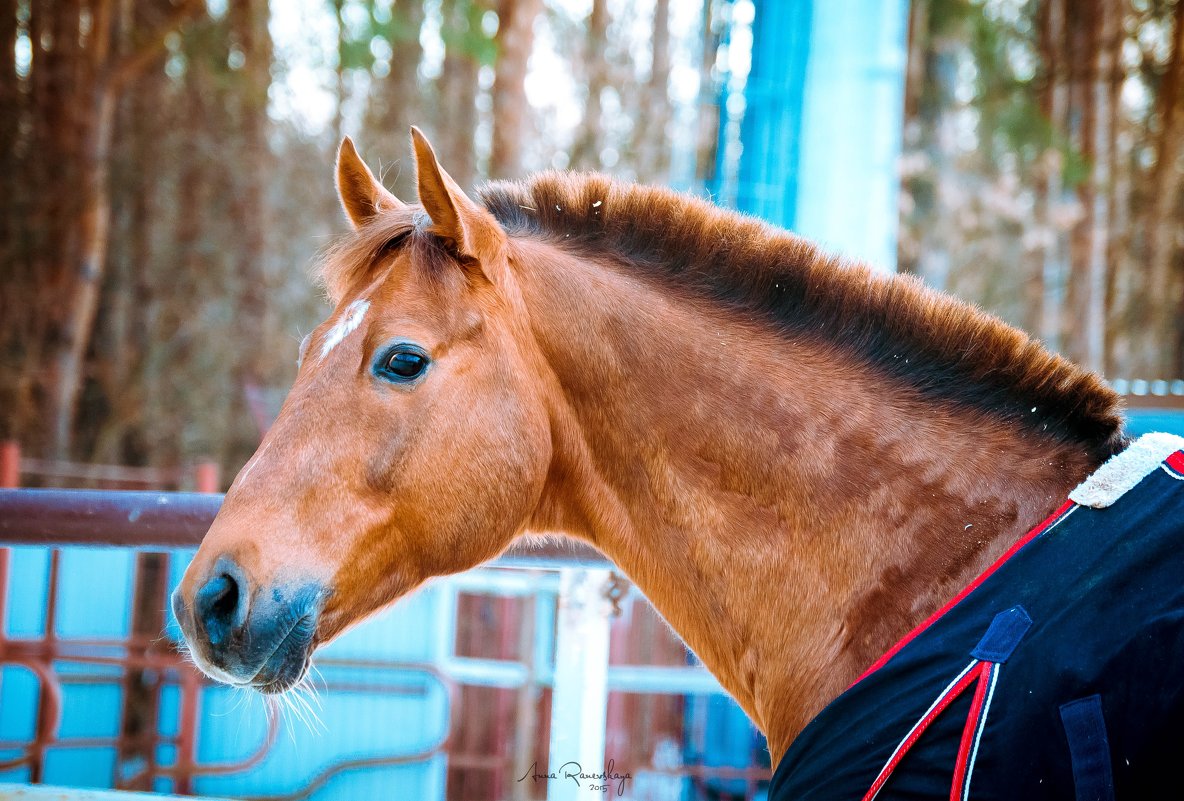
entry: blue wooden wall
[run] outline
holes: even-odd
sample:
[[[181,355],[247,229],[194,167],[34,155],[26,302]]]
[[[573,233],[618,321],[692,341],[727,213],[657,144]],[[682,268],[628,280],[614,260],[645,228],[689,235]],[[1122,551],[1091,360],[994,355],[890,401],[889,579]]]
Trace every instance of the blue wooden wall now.
[[[422,673],[378,667],[352,672],[325,666],[325,679],[363,682],[368,690],[326,693],[318,713],[322,724],[309,727],[295,720],[284,720],[278,739],[261,764],[246,772],[196,778],[193,789],[199,794],[217,796],[263,795],[296,792],[324,769],[345,760],[421,751],[441,738],[447,723],[447,698],[442,686]],[[118,639],[128,634],[135,552],[112,548],[63,548],[59,569],[57,637],[66,642],[73,639]],[[453,629],[448,585],[442,583],[424,589],[350,631],[317,654],[321,664],[334,658],[427,663],[438,657],[437,649],[450,645]],[[256,751],[266,739],[267,715],[259,695],[218,685],[203,689],[197,735],[197,763],[238,762]],[[59,735],[65,740],[116,735],[123,701],[122,670],[61,662],[56,664],[63,681],[63,716]],[[446,764],[442,756],[415,764],[354,770],[336,775],[311,797],[319,801],[388,797],[393,786],[408,798],[443,799]],[[0,624],[8,637],[41,637],[45,634],[49,552],[46,548],[12,548],[8,611]],[[60,747],[49,749],[44,769],[44,783],[79,787],[110,788],[117,767],[114,747]],[[0,741],[32,741],[37,711],[37,680],[26,667],[0,666]],[[177,733],[181,694],[174,685],[164,688],[159,727],[165,736]],[[176,586],[193,551],[173,552],[170,586]],[[27,782],[27,768],[0,771],[0,782]],[[175,747],[164,744],[156,755],[163,766],[176,760]],[[162,779],[155,789],[164,793],[173,790],[170,780]],[[72,683],[69,678],[85,670],[87,683]],[[170,616],[168,634],[176,640],[180,634]],[[0,749],[0,761],[19,755]]]

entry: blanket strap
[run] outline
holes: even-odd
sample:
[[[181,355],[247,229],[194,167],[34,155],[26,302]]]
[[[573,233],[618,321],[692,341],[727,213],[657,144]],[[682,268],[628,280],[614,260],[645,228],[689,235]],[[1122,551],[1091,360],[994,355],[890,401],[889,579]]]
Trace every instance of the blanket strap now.
[[[1115,797],[1112,774],[1110,750],[1100,696],[1096,694],[1060,706],[1060,714],[1068,742],[1077,801],[1113,801]]]
[[[970,711],[964,725],[951,785],[950,801],[967,801],[975,762],[1002,663],[1006,662],[1032,624],[1032,620],[1020,605],[996,614],[985,633],[971,653],[973,659],[940,694],[895,749],[863,797],[863,801],[874,801],[900,762],[939,715],[970,686],[975,685]]]

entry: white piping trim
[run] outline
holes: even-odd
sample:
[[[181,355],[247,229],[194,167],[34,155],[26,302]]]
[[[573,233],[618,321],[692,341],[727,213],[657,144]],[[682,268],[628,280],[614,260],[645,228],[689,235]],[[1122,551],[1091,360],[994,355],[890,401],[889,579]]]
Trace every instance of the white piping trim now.
[[[1184,438],[1168,433],[1150,433],[1142,436],[1123,451],[1113,456],[1070,493],[1069,499],[1078,504],[1095,508],[1104,508],[1112,505],[1124,494],[1135,487],[1143,478],[1155,470],[1165,458],[1175,451],[1184,449]]]
[[[1184,476],[1171,468],[1166,464],[1161,464],[1160,469],[1174,479],[1179,481],[1184,480]]]
[[[936,698],[929,708],[925,711],[897,745],[873,781],[873,785],[880,781],[884,774],[892,764],[897,755],[922,723],[965,676],[981,662],[975,658],[946,687]],[[868,801],[873,801],[878,796],[884,785],[882,785]]]
[[[992,668],[989,687],[980,716],[972,750],[969,759],[964,781],[962,793],[962,801],[968,801],[970,785],[981,740],[1001,667],[1000,663],[995,663]]]

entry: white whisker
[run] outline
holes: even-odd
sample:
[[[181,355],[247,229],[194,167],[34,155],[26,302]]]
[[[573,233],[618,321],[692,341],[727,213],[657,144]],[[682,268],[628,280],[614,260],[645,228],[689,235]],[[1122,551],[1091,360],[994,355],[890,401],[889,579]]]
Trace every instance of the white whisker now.
[[[309,732],[314,734],[323,733],[325,727],[319,716],[312,707],[302,689],[302,683],[299,683],[284,693],[284,697],[291,705],[294,711],[305,725]]]
[[[279,694],[275,696],[281,704],[283,709],[289,710],[293,717],[300,718],[286,694]],[[294,727],[291,725],[283,726],[287,731],[290,740],[295,748],[296,742],[294,731]],[[287,719],[290,721],[287,716],[283,716]]]
[[[310,684],[317,690],[323,689],[327,691],[328,687],[327,682],[319,668],[314,663],[310,662],[309,670],[310,670],[309,676]],[[320,687],[316,687],[319,681]]]
[[[243,687],[233,687],[234,693],[236,697],[235,703],[229,712],[237,712],[245,704],[250,704],[250,693]]]
[[[324,708],[320,697],[320,693],[319,689],[314,682],[311,669],[302,679],[298,686],[303,688],[308,698],[317,705],[318,709],[323,712]]]

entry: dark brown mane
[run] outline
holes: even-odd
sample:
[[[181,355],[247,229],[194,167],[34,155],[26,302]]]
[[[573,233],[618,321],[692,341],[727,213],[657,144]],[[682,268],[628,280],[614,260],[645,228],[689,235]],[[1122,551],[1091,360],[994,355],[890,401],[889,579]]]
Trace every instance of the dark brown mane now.
[[[749,316],[757,314],[788,336],[807,336],[841,348],[931,398],[974,409],[1023,426],[1035,434],[1086,447],[1098,463],[1125,446],[1119,397],[1097,376],[1052,353],[1023,332],[970,305],[929,288],[911,276],[885,276],[826,254],[809,242],[760,221],[666,189],[626,184],[598,174],[544,173],[521,182],[496,182],[479,189],[479,197],[510,235],[542,237],[573,252],[617,259],[677,292],[687,292]]]

